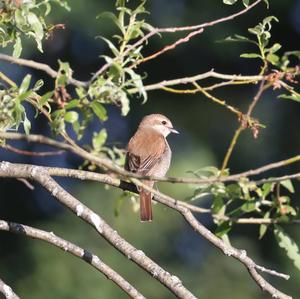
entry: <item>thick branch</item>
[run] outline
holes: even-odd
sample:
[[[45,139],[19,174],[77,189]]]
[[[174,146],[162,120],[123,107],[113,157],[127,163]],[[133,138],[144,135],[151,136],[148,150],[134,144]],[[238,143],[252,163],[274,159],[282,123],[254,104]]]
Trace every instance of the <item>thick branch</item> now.
[[[190,299],[194,299],[196,298],[189,290],[185,288],[180,280],[166,271],[148,257],[140,250],[138,250],[124,239],[97,214],[79,201],[65,190],[50,177],[46,171],[42,171],[42,167],[32,166],[26,166],[20,167],[16,164],[6,162],[2,162],[0,165],[0,172],[2,177],[20,177],[32,179],[38,182],[47,190],[62,204],[68,208],[79,217],[94,227],[98,233],[102,236],[119,251],[142,268],[152,276],[164,285],[179,298]]]
[[[130,178],[134,178],[158,181],[173,183],[196,184],[211,184],[219,182],[224,182],[239,181],[241,178],[255,176],[271,170],[283,167],[300,161],[300,154],[293,157],[283,160],[265,165],[261,167],[236,174],[230,175],[228,176],[214,177],[202,179],[196,178],[179,178],[173,177],[163,178],[151,176],[143,176],[133,173],[128,172],[121,168],[115,165],[109,160],[100,158],[93,155],[77,147],[76,148],[69,144],[62,142],[57,141],[42,135],[35,135],[33,134],[27,135],[19,133],[7,132],[0,132],[0,139],[15,140],[24,140],[28,142],[34,142],[49,145],[58,148],[70,151],[77,155],[94,163],[101,167],[105,167],[110,170],[124,177]]]
[[[0,175],[7,177],[18,177],[31,178],[37,181],[62,203],[87,222],[94,226],[98,232],[116,248],[129,257],[147,271],[153,274],[153,270],[157,275],[157,279],[165,285],[180,298],[193,298],[195,297],[184,288],[181,282],[177,277],[175,278],[162,269],[142,253],[142,254],[131,245],[124,240],[102,219],[96,214],[68,193],[53,180],[46,171],[42,171],[41,167],[13,164],[3,161],[0,165]],[[178,205],[178,201],[155,190],[142,183],[138,180],[132,178],[132,181],[135,185],[147,190],[156,196],[156,200],[165,205],[179,212],[191,226],[194,230],[227,255],[232,256],[243,264],[248,270],[252,277],[261,288],[276,298],[285,299],[292,298],[287,295],[279,291],[266,281],[257,271],[264,269],[264,271],[288,279],[287,275],[275,271],[266,269],[256,264],[252,259],[247,256],[246,251],[237,249],[228,245],[212,233],[198,221],[196,219],[188,208]]]
[[[4,281],[0,279],[0,293],[4,295],[3,296],[7,299],[20,299],[20,297],[14,293],[14,292],[11,287],[7,285]]]
[[[145,299],[145,297],[137,291],[134,287],[115,271],[99,259],[99,257],[80,247],[55,235],[53,232],[48,232],[35,228],[17,223],[0,220],[0,230],[6,231],[27,236],[32,238],[37,239],[44,241],[61,249],[65,252],[67,252],[83,260],[105,275],[109,279],[111,280],[132,298]]]

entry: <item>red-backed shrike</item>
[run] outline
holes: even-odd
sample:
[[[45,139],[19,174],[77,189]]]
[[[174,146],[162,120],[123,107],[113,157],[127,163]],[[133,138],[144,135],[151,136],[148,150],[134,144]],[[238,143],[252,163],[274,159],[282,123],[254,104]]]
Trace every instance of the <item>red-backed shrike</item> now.
[[[127,147],[127,153],[125,167],[126,170],[145,176],[151,176],[164,177],[168,170],[170,165],[172,153],[167,141],[166,138],[170,133],[178,133],[173,127],[171,121],[166,116],[159,114],[151,114],[143,118],[134,136],[131,138]],[[140,200],[140,217],[141,221],[152,221],[152,207],[151,203],[152,195],[149,191],[139,188]],[[153,187],[154,183],[153,181],[144,181],[142,182],[150,187]]]

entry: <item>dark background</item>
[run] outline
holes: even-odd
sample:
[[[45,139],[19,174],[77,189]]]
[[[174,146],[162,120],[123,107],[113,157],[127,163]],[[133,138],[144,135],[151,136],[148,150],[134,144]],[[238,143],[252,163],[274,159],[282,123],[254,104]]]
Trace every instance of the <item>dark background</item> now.
[[[196,235],[175,212],[159,205],[154,206],[154,221],[150,224],[141,224],[130,200],[121,200],[121,191],[111,189],[107,190],[101,184],[58,179],[63,186],[106,219],[122,236],[170,272],[181,278],[184,284],[201,298],[265,298],[243,267],[232,259],[224,256],[204,240]],[[173,161],[169,176],[187,176],[186,171],[210,165],[220,167],[227,148],[238,123],[233,114],[200,95],[177,95],[155,90],[148,93],[149,99],[143,106],[138,98],[132,98],[130,115],[125,119],[117,108],[109,107],[109,120],[103,124],[109,132],[108,144],[124,147],[144,115],[158,112],[167,115],[181,134],[168,138],[173,151]],[[245,15],[228,22],[207,29],[200,35],[153,61],[144,64],[139,70],[148,74],[146,84],[198,74],[214,68],[218,72],[237,74],[258,74],[260,65],[258,61],[239,58],[242,52],[250,52],[254,49],[246,44],[221,44],[216,41],[236,33],[246,35],[248,27],[253,27],[265,17],[271,15],[277,16],[281,22],[273,24],[272,41],[283,45],[281,52],[299,49],[300,25],[300,1],[287,1],[273,0],[268,11],[263,3]],[[87,298],[123,298],[127,297],[116,286],[81,261],[41,242],[1,232],[0,237],[0,276],[15,289],[22,298]],[[31,225],[53,232],[83,247],[91,250],[131,282],[148,298],[171,298],[170,293],[96,235],[93,229],[56,203],[46,192],[36,185],[34,193],[20,182],[13,180],[0,180],[0,218]],[[22,55],[26,58],[44,62],[57,69],[57,60],[69,61],[77,79],[88,80],[91,73],[99,69],[104,61],[98,56],[111,53],[103,41],[94,37],[101,35],[108,38],[117,31],[108,20],[95,20],[96,15],[104,11],[114,9],[113,1],[70,1],[71,14],[55,6],[50,16],[50,23],[65,23],[67,29],[55,32],[54,37],[44,43],[44,56],[36,51],[34,42],[28,42]],[[262,97],[253,114],[266,126],[255,141],[250,132],[244,132],[239,140],[230,163],[231,172],[239,172],[298,154],[300,150],[299,125],[300,103],[276,99],[276,93],[269,91]],[[258,226],[240,225],[233,228],[231,239],[234,246],[244,248],[258,263],[292,275],[289,281],[267,277],[276,286],[295,298],[299,298],[300,288],[299,283],[300,273],[277,245],[272,234],[268,233],[262,241],[258,241]],[[148,21],[154,26],[163,27],[198,24],[228,15],[242,8],[242,4],[228,6],[219,1],[174,0],[170,1],[151,0],[146,5],[151,14]],[[28,158],[1,150],[1,160],[67,167],[76,167],[82,162],[70,154],[49,158]],[[258,86],[224,88],[214,94],[245,111]],[[35,80],[41,78],[45,80],[45,92],[54,86],[53,80],[40,72],[0,62],[0,68],[17,82],[21,82],[26,73],[30,72]],[[185,199],[193,192],[192,186],[160,184],[160,190],[180,199]],[[144,53],[149,54],[179,38],[179,34],[166,34],[162,39],[154,36]],[[33,124],[33,132],[46,134],[49,130],[42,119]],[[296,165],[272,172],[270,176],[300,170]],[[300,240],[297,226],[286,226],[287,230],[296,241]],[[42,150],[42,146],[14,144],[25,149]],[[202,221],[213,230],[213,225],[209,219],[201,217]],[[120,213],[117,218],[114,212],[121,202]],[[89,135],[99,126],[95,124],[90,129]],[[296,194],[293,199],[297,207],[299,198]],[[199,202],[203,207],[210,202]],[[83,140],[88,142],[88,136]]]

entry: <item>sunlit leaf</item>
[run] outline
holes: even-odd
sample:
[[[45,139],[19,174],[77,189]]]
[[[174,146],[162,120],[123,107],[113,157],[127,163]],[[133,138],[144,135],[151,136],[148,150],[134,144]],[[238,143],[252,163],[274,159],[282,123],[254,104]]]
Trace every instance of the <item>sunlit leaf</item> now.
[[[13,56],[17,58],[21,55],[22,49],[22,43],[21,39],[19,35],[17,35],[14,46],[13,55]]]
[[[71,109],[76,108],[79,106],[80,101],[78,99],[74,99],[70,101],[65,105],[65,109],[67,110]]]
[[[280,226],[276,225],[275,224],[274,234],[278,243],[278,244],[281,248],[285,249],[287,255],[293,262],[296,267],[300,270],[300,257],[299,248],[295,242],[288,236]]]
[[[260,54],[254,53],[244,53],[240,55],[240,57],[245,58],[262,58]]]
[[[19,89],[19,93],[20,95],[25,93],[28,89],[30,84],[31,79],[31,75],[29,74],[27,74],[23,80]]]
[[[77,121],[79,116],[77,112],[75,111],[70,111],[66,113],[64,117],[65,121],[71,123],[73,123]]]
[[[92,138],[93,149],[95,149],[98,153],[103,148],[101,147],[105,144],[107,137],[107,131],[104,129],[103,129],[98,133],[94,133],[93,140]]]
[[[300,102],[300,93],[299,95],[297,94],[292,93],[294,94],[282,94],[277,97],[279,98],[293,100],[293,101]]]
[[[281,185],[286,188],[289,192],[294,193],[295,191],[294,187],[291,180],[288,179],[288,180],[281,181],[280,184]]]
[[[248,7],[249,5],[249,0],[243,0],[243,3],[245,7]]]
[[[31,124],[31,123],[26,116],[26,113],[25,116],[23,123],[24,130],[26,135],[29,135],[30,134]]]
[[[227,221],[223,221],[217,228],[215,232],[215,234],[219,237],[221,237],[229,232],[232,228],[232,222],[228,220]]]
[[[96,101],[94,101],[90,103],[90,105],[93,111],[99,119],[99,120],[103,121],[107,120],[107,113],[106,109],[103,105]]]
[[[267,231],[268,225],[264,224],[261,224],[259,227],[259,239],[262,239],[266,233]],[[269,219],[270,217],[270,213],[268,210],[264,215],[263,219]]]
[[[33,88],[33,91],[37,91],[44,85],[44,81],[41,79],[37,81],[36,82]]]
[[[29,12],[27,16],[28,23],[30,24],[35,34],[35,38],[37,43],[38,49],[41,51],[39,52],[43,52],[41,42],[43,38],[44,34],[44,30],[42,25],[39,19],[34,13],[30,12]]]
[[[232,5],[236,3],[238,0],[223,0],[223,3],[228,5]]]

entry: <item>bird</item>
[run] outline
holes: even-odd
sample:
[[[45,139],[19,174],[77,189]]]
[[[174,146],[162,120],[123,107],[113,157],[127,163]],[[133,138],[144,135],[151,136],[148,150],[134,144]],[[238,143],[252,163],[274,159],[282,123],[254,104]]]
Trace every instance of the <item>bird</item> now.
[[[179,132],[173,128],[171,121],[165,116],[161,114],[151,114],[144,117],[140,123],[137,130],[128,142],[125,164],[125,170],[144,176],[151,176],[164,177],[166,174],[170,166],[172,154],[170,147],[166,139],[167,136],[171,133],[179,134]],[[140,199],[140,219],[142,222],[147,221],[152,221],[153,217],[152,212],[152,193],[142,188],[138,188]],[[154,181],[144,180],[143,183],[152,188],[154,184]]]

